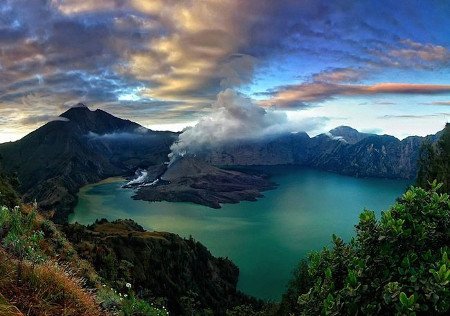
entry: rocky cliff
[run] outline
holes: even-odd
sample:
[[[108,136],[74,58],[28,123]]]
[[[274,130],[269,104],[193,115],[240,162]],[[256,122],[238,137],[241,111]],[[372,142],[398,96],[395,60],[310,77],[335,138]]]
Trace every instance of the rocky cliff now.
[[[361,133],[349,127],[342,126],[332,130],[328,133],[322,134],[311,138],[305,133],[286,134],[266,139],[228,143],[204,152],[198,156],[213,165],[268,165],[287,164],[311,167],[357,177],[375,177],[412,179],[416,177],[418,168],[417,163],[422,142],[427,138],[434,143],[439,136],[435,135],[424,137],[413,136],[400,140],[392,136]]]
[[[215,257],[201,244],[192,239],[184,239],[175,234],[160,232],[148,232],[131,220],[119,220],[112,222],[101,220],[90,226],[86,227],[78,224],[67,225],[62,228],[67,237],[74,245],[79,255],[91,262],[102,277],[115,283],[119,289],[126,283],[131,283],[141,296],[153,301],[158,299],[167,300],[168,306],[173,315],[184,315],[187,308],[194,308],[186,305],[195,305],[196,310],[209,308],[216,314],[223,314],[227,308],[245,303],[250,304],[259,304],[256,300],[249,298],[236,290],[239,272],[238,268],[228,259]]]

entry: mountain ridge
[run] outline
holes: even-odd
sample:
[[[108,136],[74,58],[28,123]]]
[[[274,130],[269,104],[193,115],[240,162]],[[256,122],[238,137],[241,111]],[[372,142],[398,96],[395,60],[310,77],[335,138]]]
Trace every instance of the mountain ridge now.
[[[17,141],[0,144],[0,154],[2,158],[2,169],[7,174],[15,174],[21,183],[18,188],[25,201],[37,200],[40,208],[49,211],[55,211],[55,222],[65,222],[76,204],[78,191],[81,186],[99,181],[108,177],[130,175],[138,169],[144,169],[167,162],[170,147],[180,133],[152,131],[134,122],[116,117],[102,110],[92,111],[82,103],[60,114],[60,120],[51,121]],[[195,155],[197,159],[214,166],[261,165],[294,165],[310,167],[351,176],[414,179],[417,173],[417,164],[420,148],[424,140],[435,142],[441,133],[425,137],[413,136],[400,140],[392,136],[361,133],[349,126],[339,126],[329,132],[312,137],[303,132],[274,135],[264,138],[233,141],[210,147]],[[213,189],[209,184],[206,188]]]

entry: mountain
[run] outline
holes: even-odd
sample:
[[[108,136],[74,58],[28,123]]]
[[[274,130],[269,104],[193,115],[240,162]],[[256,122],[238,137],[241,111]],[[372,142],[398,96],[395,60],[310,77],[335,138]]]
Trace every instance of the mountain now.
[[[268,165],[287,164],[311,167],[356,177],[375,177],[412,179],[416,177],[418,168],[418,159],[421,145],[425,139],[435,143],[441,134],[432,135],[425,137],[413,136],[400,140],[392,136],[361,133],[350,127],[342,126],[311,138],[305,132],[278,135],[268,138],[221,144],[196,155],[205,161],[214,165]]]
[[[176,160],[166,168],[159,166],[149,168],[147,172],[147,178],[143,182],[138,184],[136,193],[132,198],[149,201],[176,201],[191,202],[215,208],[221,208],[220,203],[236,203],[243,200],[253,201],[262,196],[260,192],[275,187],[271,182],[261,176],[251,175],[236,171],[220,169],[201,160],[191,157],[183,157]]]
[[[98,181],[107,177],[121,175],[134,172],[136,168],[161,163],[166,160],[169,149],[177,134],[169,132],[157,132],[149,130],[136,123],[118,118],[101,110],[92,111],[84,105],[80,104],[60,115],[60,119],[46,124],[16,142],[0,144],[0,154],[4,171],[9,174],[16,174],[20,182],[19,190],[24,196],[25,201],[37,200],[41,209],[48,210],[56,210],[54,221],[64,222],[76,203],[76,194],[81,186]]]
[[[346,126],[339,126],[329,131],[329,135],[330,134],[335,137],[340,138],[344,140],[348,143],[350,144],[354,144],[369,136],[373,136],[375,134],[362,133],[353,128]]]
[[[92,111],[81,103],[60,115],[59,119],[48,123],[15,142],[0,144],[1,171],[20,182],[18,189],[26,201],[37,201],[41,210],[55,210],[53,221],[64,222],[76,203],[76,194],[81,186],[112,176],[132,175],[138,168],[154,174],[155,179],[166,171],[164,165],[172,143],[177,139],[178,133],[151,131],[136,123],[118,118],[101,110]],[[377,177],[414,179],[417,174],[417,164],[420,148],[424,140],[436,143],[440,133],[426,137],[413,136],[400,140],[392,136],[361,133],[350,127],[340,126],[327,133],[312,137],[303,132],[273,135],[258,139],[232,141],[216,145],[196,154],[195,165],[204,173],[201,177],[190,174],[182,180],[189,179],[190,187],[185,185],[181,193],[179,185],[165,186],[169,191],[163,191],[163,181],[153,188],[139,189],[135,197],[145,199],[156,200],[160,199],[197,201],[213,207],[219,207],[219,203],[226,201],[233,202],[245,199],[254,199],[259,196],[261,191],[271,187],[265,179],[256,181],[250,190],[248,179],[244,176],[238,177],[227,174],[212,166],[260,165],[275,165],[286,164],[310,167],[357,177]],[[208,164],[199,166],[200,160]],[[213,186],[210,181],[218,181]],[[230,185],[224,185],[230,180]]]

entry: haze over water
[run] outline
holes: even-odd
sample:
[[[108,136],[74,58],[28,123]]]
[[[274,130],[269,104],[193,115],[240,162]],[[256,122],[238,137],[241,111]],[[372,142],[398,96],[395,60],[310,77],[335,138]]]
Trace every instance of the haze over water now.
[[[264,169],[274,175],[271,179],[279,185],[277,189],[265,192],[265,197],[255,202],[242,202],[238,204],[225,204],[222,209],[216,210],[202,206],[188,203],[150,202],[132,200],[133,191],[129,189],[122,189],[123,179],[115,178],[81,188],[79,195],[79,201],[74,213],[69,217],[69,221],[90,224],[100,217],[112,220],[122,218],[132,218],[147,229],[172,232],[184,237],[191,235],[206,246],[216,256],[228,257],[240,268],[239,289],[258,298],[278,300],[284,290],[292,271],[300,259],[305,257],[311,250],[318,250],[329,244],[333,233],[348,240],[354,235],[354,226],[357,222],[359,213],[365,208],[380,212],[387,209],[404,191],[409,183],[403,180],[373,179],[360,179],[314,170],[295,167],[272,167]]]

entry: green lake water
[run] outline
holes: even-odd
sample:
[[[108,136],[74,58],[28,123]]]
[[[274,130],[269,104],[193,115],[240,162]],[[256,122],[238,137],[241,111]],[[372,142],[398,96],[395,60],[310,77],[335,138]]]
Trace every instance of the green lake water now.
[[[122,218],[131,218],[149,230],[174,232],[186,238],[190,235],[207,246],[214,256],[228,257],[241,268],[238,287],[244,292],[264,299],[279,300],[296,264],[312,250],[318,250],[329,244],[333,233],[348,240],[354,235],[354,226],[357,222],[359,213],[365,208],[380,212],[387,209],[404,191],[408,185],[408,181],[380,179],[359,179],[315,170],[292,167],[271,167],[264,170],[272,175],[272,180],[278,184],[277,189],[264,192],[264,197],[255,202],[242,202],[238,204],[226,204],[218,210],[188,203],[153,202],[137,201],[130,199],[133,193],[132,189],[121,189],[124,179],[114,178],[84,187],[80,190],[78,204],[68,221],[90,224],[100,217],[112,220]]]

